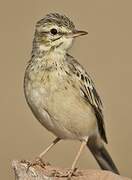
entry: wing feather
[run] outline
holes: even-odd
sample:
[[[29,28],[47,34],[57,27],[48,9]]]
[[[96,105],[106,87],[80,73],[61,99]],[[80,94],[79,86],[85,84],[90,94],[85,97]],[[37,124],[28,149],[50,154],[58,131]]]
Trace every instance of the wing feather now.
[[[104,119],[102,110],[103,108],[102,102],[99,95],[96,90],[95,86],[92,80],[85,70],[84,69],[72,56],[68,55],[68,59],[70,66],[71,69],[72,67],[72,72],[76,75],[80,83],[80,89],[81,93],[87,102],[88,101],[90,103],[94,110],[97,120],[98,129],[101,137],[106,143],[108,143],[107,140],[105,130]]]

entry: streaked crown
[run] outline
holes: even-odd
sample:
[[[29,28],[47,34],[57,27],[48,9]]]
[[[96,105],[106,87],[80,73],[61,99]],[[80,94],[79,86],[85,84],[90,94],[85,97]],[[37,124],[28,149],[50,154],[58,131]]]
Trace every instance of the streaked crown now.
[[[47,14],[44,18],[37,22],[37,26],[46,26],[48,24],[52,24],[56,25],[60,27],[63,27],[61,26],[68,28],[69,30],[73,30],[75,29],[75,25],[73,23],[69,18],[64,15],[63,15],[56,13],[49,13],[51,14]]]

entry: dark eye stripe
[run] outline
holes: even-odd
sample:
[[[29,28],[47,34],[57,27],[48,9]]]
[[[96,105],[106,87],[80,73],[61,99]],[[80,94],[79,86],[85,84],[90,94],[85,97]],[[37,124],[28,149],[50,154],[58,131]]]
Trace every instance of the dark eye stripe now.
[[[40,32],[41,35],[43,35],[51,33],[50,31],[44,31]],[[69,33],[63,32],[58,32],[57,34],[62,36],[67,34]]]
[[[43,31],[39,33],[42,35],[44,35],[50,33],[47,31]]]

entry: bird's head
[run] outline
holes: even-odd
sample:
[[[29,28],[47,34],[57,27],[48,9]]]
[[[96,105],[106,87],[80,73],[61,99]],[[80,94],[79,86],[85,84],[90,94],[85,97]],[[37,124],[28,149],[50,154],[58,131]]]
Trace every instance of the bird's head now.
[[[72,21],[67,17],[65,15],[61,15],[57,13],[53,13],[46,15],[45,18],[44,18],[37,22],[36,26],[35,37],[35,41],[38,43],[42,50],[58,49],[64,51],[65,51],[70,48],[71,45],[74,38],[80,36],[88,34],[86,33],[88,32],[77,30],[76,30],[74,25]]]

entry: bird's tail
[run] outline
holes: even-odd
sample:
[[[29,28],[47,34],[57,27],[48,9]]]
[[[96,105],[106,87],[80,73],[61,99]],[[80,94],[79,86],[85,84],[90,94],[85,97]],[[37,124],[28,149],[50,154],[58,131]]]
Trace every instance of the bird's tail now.
[[[117,174],[119,174],[119,172],[112,159],[107,151],[104,146],[102,142],[98,142],[97,138],[94,136],[90,137],[89,138],[89,139],[87,143],[87,147],[88,147],[98,163],[101,168],[101,169],[106,170],[112,171],[113,172]]]

